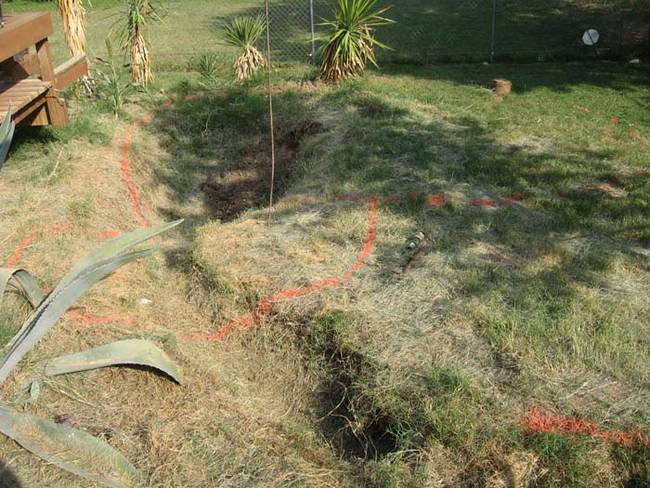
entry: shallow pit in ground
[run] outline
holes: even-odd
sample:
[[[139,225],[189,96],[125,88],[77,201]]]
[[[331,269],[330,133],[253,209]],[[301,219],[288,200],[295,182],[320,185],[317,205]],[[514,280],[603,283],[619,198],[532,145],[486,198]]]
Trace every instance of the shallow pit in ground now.
[[[223,171],[219,174],[209,175],[201,185],[200,188],[204,195],[204,204],[210,217],[219,219],[223,222],[235,221],[245,210],[266,206],[269,201],[271,180],[273,172],[270,141],[266,138],[262,143],[247,149],[242,155],[240,163],[231,169]],[[324,131],[321,123],[313,121],[306,121],[297,127],[279,135],[276,141],[274,181],[274,199],[281,198],[294,180],[299,176],[296,163],[298,154],[304,138]]]

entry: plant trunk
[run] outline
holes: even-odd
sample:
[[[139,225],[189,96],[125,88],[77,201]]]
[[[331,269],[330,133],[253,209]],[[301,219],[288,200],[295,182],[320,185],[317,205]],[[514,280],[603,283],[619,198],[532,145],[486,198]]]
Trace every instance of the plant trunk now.
[[[259,68],[265,66],[266,60],[260,51],[255,46],[248,46],[235,62],[234,67],[236,81],[241,82],[251,77],[257,72]]]
[[[81,0],[58,0],[58,5],[62,20],[65,39],[70,51],[73,56],[81,55],[86,53],[85,16],[85,10]]]
[[[137,30],[134,34],[131,40],[130,52],[131,56],[131,72],[133,81],[145,86],[152,81],[154,77],[151,65],[151,61],[148,43],[140,30]]]

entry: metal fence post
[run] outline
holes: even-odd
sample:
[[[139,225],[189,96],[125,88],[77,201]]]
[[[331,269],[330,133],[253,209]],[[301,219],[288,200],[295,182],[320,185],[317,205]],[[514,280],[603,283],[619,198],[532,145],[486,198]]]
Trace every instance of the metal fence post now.
[[[490,63],[493,63],[495,51],[496,33],[496,26],[497,4],[497,0],[493,0],[492,21],[491,37],[490,58]]]
[[[316,46],[315,37],[314,14],[314,0],[310,0],[310,13],[311,35],[311,47],[312,63],[316,64]]]

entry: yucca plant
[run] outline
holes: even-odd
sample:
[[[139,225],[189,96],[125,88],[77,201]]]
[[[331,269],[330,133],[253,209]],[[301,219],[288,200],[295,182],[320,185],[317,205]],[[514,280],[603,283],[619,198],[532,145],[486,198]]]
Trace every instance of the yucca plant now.
[[[338,0],[333,12],[334,19],[325,21],[321,24],[329,29],[329,33],[320,39],[325,43],[321,49],[321,57],[320,76],[324,81],[337,82],[362,74],[369,62],[377,67],[375,48],[388,48],[383,44],[375,39],[375,33],[376,27],[394,22],[382,16],[390,7],[376,8],[377,0]]]
[[[126,25],[123,27],[124,49],[129,51],[130,57],[130,65],[131,75],[134,82],[145,86],[154,79],[154,75],[152,65],[152,59],[151,55],[147,29],[148,23],[152,20],[159,20],[160,17],[151,0],[125,0],[127,11]]]
[[[246,80],[256,73],[259,68],[264,66],[266,62],[265,58],[256,46],[259,39],[266,27],[265,19],[260,16],[253,17],[248,16],[246,17],[237,17],[229,24],[224,29],[224,36],[226,43],[235,47],[242,49],[242,52],[234,63],[234,69],[236,80],[241,81]]]
[[[6,113],[5,117],[0,127],[0,168],[2,167],[5,161],[12,141],[15,128],[15,125],[12,119],[12,112],[10,107]]]
[[[86,53],[85,16],[85,9],[83,4],[83,0],[58,0],[58,6],[62,21],[65,39],[70,51],[73,56],[81,55]]]

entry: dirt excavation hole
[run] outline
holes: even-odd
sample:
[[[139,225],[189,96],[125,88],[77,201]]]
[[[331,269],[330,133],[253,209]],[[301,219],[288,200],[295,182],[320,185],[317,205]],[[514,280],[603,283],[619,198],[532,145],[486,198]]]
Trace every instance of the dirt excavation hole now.
[[[370,378],[365,377],[368,373],[368,360],[354,351],[341,348],[329,355],[329,375],[321,384],[319,390],[319,408],[321,415],[320,429],[340,456],[347,459],[356,458],[367,460],[379,459],[399,450],[399,440],[394,431],[396,420],[375,405],[371,396],[364,394],[362,383]]]
[[[211,175],[199,186],[204,195],[205,206],[211,218],[217,218],[224,222],[233,221],[248,209],[262,207],[268,204],[271,174],[270,142],[264,139],[259,145],[248,148],[234,167],[217,175]],[[281,197],[298,176],[296,160],[304,138],[323,132],[324,128],[319,122],[307,121],[299,126],[279,135],[276,142],[276,160],[274,193],[276,199]]]
[[[294,336],[305,363],[316,374],[317,382],[314,386],[314,424],[323,437],[341,458],[353,460],[374,460],[383,458],[402,449],[401,442],[397,433],[399,421],[389,409],[383,408],[373,389],[382,368],[372,357],[347,342],[345,328],[354,327],[354,319],[345,312],[330,311],[320,316],[296,316],[288,322],[295,324]]]

